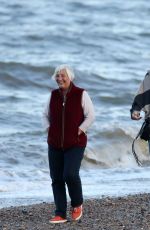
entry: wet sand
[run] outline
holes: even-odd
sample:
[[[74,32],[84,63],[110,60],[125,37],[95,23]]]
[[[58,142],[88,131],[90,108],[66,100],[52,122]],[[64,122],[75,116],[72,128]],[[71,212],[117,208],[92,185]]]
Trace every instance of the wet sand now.
[[[150,194],[141,194],[137,195],[124,197],[96,199],[84,200],[84,214],[82,218],[77,222],[71,221],[70,216],[69,208],[70,204],[68,204],[68,222],[61,224],[50,224],[49,221],[50,217],[54,214],[54,203],[44,203],[27,206],[13,207],[0,209],[0,230],[46,230],[53,229],[60,230],[58,229],[71,230],[89,230],[93,229],[102,230],[150,230]]]

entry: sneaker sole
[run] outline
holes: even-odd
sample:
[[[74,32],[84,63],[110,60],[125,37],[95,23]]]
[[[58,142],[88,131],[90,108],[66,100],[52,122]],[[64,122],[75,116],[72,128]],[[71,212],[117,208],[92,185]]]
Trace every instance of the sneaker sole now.
[[[66,220],[62,220],[58,221],[50,221],[48,222],[53,224],[54,223],[55,224],[60,223],[64,223],[68,221]]]

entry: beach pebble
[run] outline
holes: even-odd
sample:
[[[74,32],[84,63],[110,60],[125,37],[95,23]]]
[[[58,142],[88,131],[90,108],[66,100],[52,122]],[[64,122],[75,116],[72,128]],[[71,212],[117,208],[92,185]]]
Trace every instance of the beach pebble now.
[[[22,213],[25,214],[29,213],[26,211],[28,210],[24,208],[23,210],[22,208]]]

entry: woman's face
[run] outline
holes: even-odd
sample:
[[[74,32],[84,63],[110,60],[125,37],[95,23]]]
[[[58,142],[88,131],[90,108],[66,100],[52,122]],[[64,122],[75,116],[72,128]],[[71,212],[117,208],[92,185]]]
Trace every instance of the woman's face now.
[[[65,69],[64,69],[60,71],[59,71],[56,76],[55,79],[59,87],[60,88],[64,90],[68,89],[70,85],[70,81],[71,82],[69,78]]]

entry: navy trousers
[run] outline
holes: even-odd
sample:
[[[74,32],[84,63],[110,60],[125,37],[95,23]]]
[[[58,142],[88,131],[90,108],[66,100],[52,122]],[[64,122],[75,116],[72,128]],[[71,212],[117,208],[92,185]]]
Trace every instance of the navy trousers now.
[[[56,206],[55,215],[58,215],[64,218],[66,218],[67,201],[66,192],[66,186],[67,184],[68,192],[71,200],[71,204],[73,208],[74,207],[80,206],[83,202],[82,188],[81,181],[79,174],[80,165],[83,158],[85,148],[83,147],[73,147],[69,149],[65,150],[56,149],[53,147],[49,145],[48,148],[49,165],[50,169],[50,174],[52,181],[52,186],[54,198],[54,201]]]

